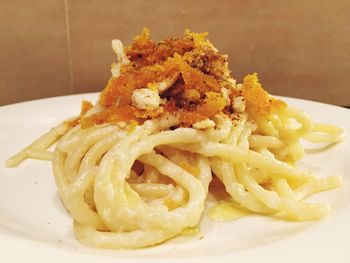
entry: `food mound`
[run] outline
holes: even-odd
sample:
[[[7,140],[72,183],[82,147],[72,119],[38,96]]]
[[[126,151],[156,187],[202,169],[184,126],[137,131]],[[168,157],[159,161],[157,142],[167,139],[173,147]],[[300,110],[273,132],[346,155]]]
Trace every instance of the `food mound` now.
[[[305,202],[306,198],[316,193],[338,187],[341,183],[341,178],[336,176],[319,179],[309,172],[298,169],[295,164],[305,154],[300,139],[321,143],[333,143],[341,140],[343,133],[342,129],[328,124],[314,124],[308,115],[271,96],[264,90],[255,73],[245,77],[242,84],[237,84],[230,74],[226,55],[221,55],[206,37],[206,33],[197,34],[186,30],[183,38],[172,38],[156,43],[151,39],[149,30],[145,29],[134,40],[131,46],[124,48],[120,40],[113,40],[112,45],[119,62],[112,65],[112,76],[95,105],[87,101],[83,101],[80,115],[58,125],[8,160],[6,164],[10,167],[16,166],[26,158],[33,158],[51,160],[58,191],[63,202],[74,221],[74,231],[79,241],[86,245],[100,248],[131,249],[153,246],[186,232],[196,232],[205,211],[207,197],[221,189],[218,204],[210,208],[208,216],[217,221],[227,221],[248,212],[271,215],[276,218],[299,221],[321,219],[331,211],[326,204]],[[55,144],[54,151],[49,150],[50,145]]]

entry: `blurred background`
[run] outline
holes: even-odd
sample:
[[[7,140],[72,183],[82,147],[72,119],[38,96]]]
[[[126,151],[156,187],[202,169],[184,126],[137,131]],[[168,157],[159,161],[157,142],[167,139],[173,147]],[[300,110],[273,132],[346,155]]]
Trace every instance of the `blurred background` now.
[[[267,0],[263,1],[253,0],[237,1],[222,0],[218,1],[206,0],[199,1],[177,0],[131,0],[30,0],[1,0],[0,8],[0,105],[53,96],[98,91],[104,88],[110,75],[110,64],[116,59],[111,48],[111,39],[118,38],[125,44],[131,43],[132,39],[144,26],[151,29],[154,39],[159,40],[173,36],[182,36],[185,27],[197,32],[208,31],[210,39],[221,52],[229,54],[229,63],[234,77],[240,82],[245,75],[252,72],[258,72],[262,84],[270,93],[320,101],[343,106],[350,106],[350,2],[346,0],[328,1],[324,0],[288,1]]]

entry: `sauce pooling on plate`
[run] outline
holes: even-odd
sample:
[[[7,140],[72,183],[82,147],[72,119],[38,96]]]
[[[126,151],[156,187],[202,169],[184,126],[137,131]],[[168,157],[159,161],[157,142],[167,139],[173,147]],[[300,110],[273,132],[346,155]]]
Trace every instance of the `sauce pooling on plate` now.
[[[241,218],[245,216],[249,213],[248,211],[242,208],[236,207],[238,206],[234,204],[226,201],[224,201],[210,208],[209,207],[208,214],[209,218],[214,221],[219,222],[226,222],[236,220]]]

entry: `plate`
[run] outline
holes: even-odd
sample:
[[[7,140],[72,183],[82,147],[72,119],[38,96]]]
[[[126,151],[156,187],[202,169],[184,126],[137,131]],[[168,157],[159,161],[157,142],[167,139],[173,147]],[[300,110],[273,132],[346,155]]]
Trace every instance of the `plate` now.
[[[199,262],[203,263],[215,260],[222,262],[240,260],[247,262],[253,262],[264,259],[274,262],[286,262],[309,261],[328,262],[333,261],[350,262],[349,244],[350,238],[350,193],[349,188],[350,172],[350,110],[321,103],[289,98],[282,98],[291,106],[305,110],[315,121],[330,123],[343,127],[347,133],[345,140],[341,143],[324,148],[319,145],[307,146],[307,156],[299,163],[299,167],[310,170],[320,177],[338,174],[344,177],[344,183],[341,188],[316,195],[313,199],[328,203],[333,207],[332,215],[318,222],[287,222],[253,214],[229,223],[215,223],[203,216],[199,234],[194,236],[182,236],[155,247],[130,251],[95,249],[82,246],[76,240],[73,234],[71,219],[62,204],[57,193],[49,161],[27,160],[17,168],[6,168],[3,163],[10,156],[61,121],[80,112],[80,103],[82,99],[95,101],[98,95],[94,93],[86,94],[58,97],[9,105],[0,108],[1,131],[0,138],[1,149],[0,156],[0,261],[15,261],[34,260],[56,262],[64,262],[88,260],[90,262],[115,262],[119,260],[126,262]]]

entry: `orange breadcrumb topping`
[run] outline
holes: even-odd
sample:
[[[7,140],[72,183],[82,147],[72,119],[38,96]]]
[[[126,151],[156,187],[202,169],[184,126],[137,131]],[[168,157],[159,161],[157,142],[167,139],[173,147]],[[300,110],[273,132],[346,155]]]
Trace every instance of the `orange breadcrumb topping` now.
[[[84,116],[86,113],[87,112],[91,109],[93,108],[93,104],[89,101],[83,100],[82,102],[80,116]]]
[[[180,71],[182,75],[182,77],[188,89],[189,88],[195,89],[201,92],[214,91],[219,92],[220,88],[218,81],[213,77],[205,74],[203,73],[199,70],[192,67],[182,60],[180,63]]]
[[[257,73],[253,73],[246,76],[243,81],[243,86],[242,93],[246,100],[246,105],[247,109],[250,113],[254,113],[265,116],[270,114],[286,106],[286,103],[280,100],[274,98],[269,95],[267,91],[263,89],[262,85],[259,82],[257,75]]]
[[[125,54],[131,63],[120,65],[119,73],[111,77],[105,88],[101,93],[98,101],[101,111],[90,116],[84,117],[85,113],[92,107],[91,103],[83,101],[80,122],[82,128],[105,123],[117,124],[119,122],[128,122],[129,128],[148,119],[154,119],[159,118],[166,114],[177,114],[180,118],[181,126],[190,126],[195,123],[212,117],[217,114],[225,114],[231,117],[238,111],[233,104],[235,97],[244,96],[246,109],[250,113],[266,116],[287,105],[283,102],[273,98],[265,91],[259,82],[256,73],[245,76],[242,87],[236,85],[228,68],[227,55],[220,54],[214,47],[210,41],[206,39],[207,33],[196,34],[186,30],[183,38],[170,38],[157,43],[151,39],[149,30],[145,28],[140,34],[134,38],[132,45],[124,48]],[[149,110],[144,106],[147,101],[153,105]]]
[[[175,53],[182,55],[189,51],[193,50],[195,44],[194,40],[189,37],[181,39],[172,38],[164,40],[157,44],[150,37],[150,31],[146,28],[144,28],[141,34],[135,37],[132,45],[126,48],[126,53],[129,59],[132,61],[131,66],[136,67],[162,63],[170,57],[173,57]]]
[[[224,109],[226,102],[225,104],[225,99],[221,97],[221,94],[213,92],[208,92],[207,94],[206,92],[207,98],[203,101],[205,102],[196,109],[197,110],[191,111],[183,111],[180,116],[181,116],[181,121],[182,121],[184,125],[190,125],[202,120],[209,118],[220,112]]]
[[[105,89],[101,92],[99,102],[103,106],[109,106],[114,105],[118,98],[122,100],[119,102],[123,105],[128,105],[131,101],[131,96],[134,90],[140,88],[146,87],[148,83],[159,81],[169,75],[179,70],[178,69],[178,65],[171,62],[160,65],[147,66],[137,69],[131,68],[122,74],[118,77],[112,77],[109,81]]]
[[[81,105],[81,109],[79,117],[74,118],[73,120],[68,121],[64,122],[70,127],[74,127],[80,123],[81,119],[86,113],[87,112],[94,107],[92,103],[90,101],[84,100],[83,100]]]

